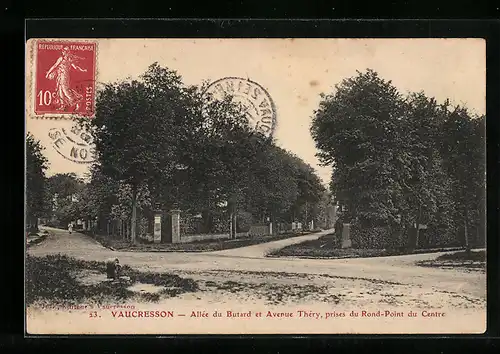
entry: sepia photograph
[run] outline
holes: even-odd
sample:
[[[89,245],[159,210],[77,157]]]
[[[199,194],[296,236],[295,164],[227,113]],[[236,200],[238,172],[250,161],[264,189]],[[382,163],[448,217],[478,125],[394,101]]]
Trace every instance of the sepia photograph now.
[[[25,335],[110,334],[478,334],[486,332],[486,45],[484,39],[354,38],[31,38],[26,42],[25,191]]]

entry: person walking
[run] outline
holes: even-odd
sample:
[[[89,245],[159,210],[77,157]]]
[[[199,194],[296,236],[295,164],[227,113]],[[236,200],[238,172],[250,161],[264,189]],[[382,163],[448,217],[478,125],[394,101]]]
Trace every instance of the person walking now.
[[[68,225],[68,230],[70,235],[71,234],[73,229],[73,225],[71,221]]]

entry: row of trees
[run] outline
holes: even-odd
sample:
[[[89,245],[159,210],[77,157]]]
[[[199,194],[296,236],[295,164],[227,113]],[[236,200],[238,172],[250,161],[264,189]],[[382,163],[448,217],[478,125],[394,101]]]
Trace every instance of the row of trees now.
[[[96,146],[97,162],[92,168],[90,182],[83,183],[74,176],[62,175],[50,177],[54,187],[50,189],[51,200],[58,200],[57,207],[51,207],[53,218],[55,210],[60,210],[67,195],[57,189],[62,187],[56,180],[72,180],[75,186],[70,209],[65,209],[69,218],[78,215],[80,219],[103,220],[118,219],[130,221],[131,240],[135,242],[139,219],[151,219],[153,210],[159,205],[165,210],[179,208],[186,214],[202,214],[208,232],[214,228],[210,215],[222,205],[233,214],[243,210],[254,216],[255,221],[270,218],[274,220],[313,219],[322,214],[326,191],[312,168],[295,155],[278,147],[275,143],[249,128],[245,112],[228,97],[221,101],[204,94],[207,83],[200,86],[185,86],[179,74],[155,63],[137,80],[127,80],[105,85],[97,96],[96,117],[90,120],[82,119],[78,124],[93,136]],[[67,222],[59,216],[60,223]]]
[[[389,234],[388,241],[393,246],[405,244],[413,233],[411,247],[417,247],[419,240],[420,228],[415,225],[427,224],[427,233],[435,244],[450,244],[458,240],[468,245],[473,241],[484,242],[485,202],[485,117],[472,114],[465,106],[450,107],[449,101],[439,103],[422,92],[403,95],[388,81],[382,79],[371,69],[341,82],[332,95],[324,95],[312,121],[311,131],[323,163],[333,167],[331,189],[346,211],[342,217],[345,222],[353,222],[360,230],[384,227]]]

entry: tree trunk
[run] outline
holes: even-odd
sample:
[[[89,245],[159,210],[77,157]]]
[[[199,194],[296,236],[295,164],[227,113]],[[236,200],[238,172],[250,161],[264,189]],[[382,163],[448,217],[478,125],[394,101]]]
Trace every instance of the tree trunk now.
[[[305,208],[305,223],[304,223],[306,228],[308,229],[308,201],[306,201]]]
[[[131,237],[131,241],[134,245],[136,242],[136,235],[137,215],[137,187],[135,184],[132,188],[132,204],[131,225],[130,233]]]
[[[210,220],[210,213],[208,209],[204,209],[202,212],[202,228],[201,233],[210,233],[211,229]]]
[[[421,213],[421,204],[419,204],[418,215],[417,214],[416,225],[416,233],[414,249],[418,249],[419,239],[420,231]]]
[[[230,222],[230,239],[234,239],[235,238],[234,233],[234,218],[233,213],[231,210],[229,214]]]
[[[234,237],[236,240],[237,230],[237,214],[236,209],[233,213],[233,223],[234,227],[233,225],[234,231]]]
[[[270,217],[270,234],[272,237],[275,233],[275,213],[276,212],[272,211]]]
[[[469,255],[471,251],[470,241],[469,243],[468,222],[467,211],[465,211],[464,214],[464,234],[466,251]]]

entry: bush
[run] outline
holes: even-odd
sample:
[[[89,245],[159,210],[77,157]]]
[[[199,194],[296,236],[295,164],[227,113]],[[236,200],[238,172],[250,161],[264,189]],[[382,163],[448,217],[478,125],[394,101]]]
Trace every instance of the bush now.
[[[67,227],[67,224],[65,225],[64,226],[62,222],[55,220],[50,220],[45,223],[45,226],[56,228],[63,228]]]
[[[456,230],[438,226],[439,225],[428,225],[429,228],[424,230],[420,230],[419,237],[419,248],[426,248],[449,247],[454,247],[461,246],[462,242],[457,238],[457,234],[458,230]],[[412,232],[414,233],[417,231],[413,228]]]
[[[356,224],[351,224],[350,235],[353,248],[362,249],[400,249],[407,246],[403,232],[399,229],[394,229],[387,226],[378,226],[366,228],[363,228]]]

